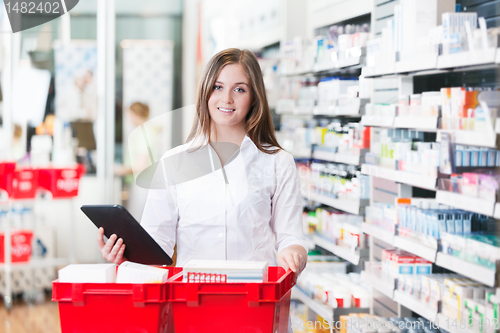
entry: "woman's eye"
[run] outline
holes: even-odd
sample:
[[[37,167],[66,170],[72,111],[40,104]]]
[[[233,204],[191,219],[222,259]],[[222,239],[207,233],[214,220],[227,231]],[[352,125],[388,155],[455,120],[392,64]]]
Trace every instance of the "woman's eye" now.
[[[223,88],[220,86],[214,86],[214,90],[220,90]]]
[[[245,91],[241,88],[236,88],[235,90],[238,92],[243,92]]]

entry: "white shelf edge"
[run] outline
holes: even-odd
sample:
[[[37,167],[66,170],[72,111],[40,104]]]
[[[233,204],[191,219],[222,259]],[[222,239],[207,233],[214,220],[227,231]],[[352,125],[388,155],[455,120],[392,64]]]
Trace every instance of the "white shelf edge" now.
[[[500,219],[500,203],[496,203],[495,206],[494,211],[494,215],[492,216],[496,219]]]
[[[500,134],[500,118],[496,118],[495,123],[495,132],[496,134]],[[499,57],[500,56],[500,52],[498,52]]]
[[[297,299],[304,303],[307,307],[326,320],[332,322],[333,320],[333,309],[309,297],[298,288],[296,287],[292,289],[292,297]]]
[[[433,311],[426,305],[422,303],[417,299],[409,295],[405,294],[398,290],[394,291],[394,301],[395,301],[414,312],[431,321],[435,322],[437,318],[437,312]]]
[[[484,199],[480,198],[467,196],[457,193],[441,190],[436,191],[436,201],[439,203],[465,210],[489,216],[493,216],[496,203],[492,201],[488,201]]]
[[[405,171],[395,170],[390,169],[374,165],[364,164],[362,166],[361,173],[372,176],[412,186],[426,189],[431,190],[436,190],[436,184],[437,178],[418,174]]]
[[[362,116],[361,122],[363,126],[384,127],[388,127],[392,128],[394,125],[394,118],[396,117],[388,117],[372,116],[364,115],[366,116]]]
[[[401,249],[423,258],[434,263],[436,260],[437,246],[436,248],[430,247],[420,243],[414,241],[405,237],[395,236],[394,239],[394,246]]]
[[[447,269],[463,275],[491,287],[495,286],[496,275],[495,271],[486,267],[465,261],[451,255],[446,254],[438,251],[436,261],[436,265],[443,267]]]
[[[320,237],[315,235],[313,238],[315,244],[344,259],[354,264],[354,265],[358,265],[360,261],[360,255],[346,248],[336,245],[333,243],[323,239]]]
[[[395,70],[396,73],[402,73],[415,72],[434,69],[436,68],[438,55],[436,54],[429,55],[423,55],[419,57],[412,59],[405,60],[397,62],[396,61]]]
[[[363,270],[361,273],[361,279],[366,283],[383,294],[391,299],[395,298],[394,297],[394,287],[392,288],[384,281],[380,281],[375,275],[371,274],[366,271]]]
[[[322,161],[341,163],[353,165],[360,165],[361,155],[354,155],[338,153],[334,153],[317,150],[313,152],[313,159],[324,160]]]
[[[481,50],[444,55],[439,56],[437,60],[437,69],[443,69],[461,67],[465,67],[481,65],[491,64],[495,62],[496,52],[496,48],[490,48],[486,50]]]
[[[394,128],[409,128],[435,130],[437,130],[438,121],[438,117],[414,117],[408,116],[410,117],[395,117],[394,122]]]
[[[394,239],[395,235],[390,232],[376,226],[366,223],[362,223],[362,232],[385,242],[393,246],[394,244]]]
[[[360,213],[361,203],[360,201],[346,200],[332,198],[327,196],[316,193],[312,191],[308,195],[306,192],[306,197],[310,200],[318,202],[323,204],[352,214],[359,215]]]
[[[489,136],[486,132],[463,130],[439,130],[437,137],[437,142],[441,142],[441,133],[447,132],[452,134],[452,142],[456,144],[475,146],[494,148],[496,148],[496,133],[492,133]]]

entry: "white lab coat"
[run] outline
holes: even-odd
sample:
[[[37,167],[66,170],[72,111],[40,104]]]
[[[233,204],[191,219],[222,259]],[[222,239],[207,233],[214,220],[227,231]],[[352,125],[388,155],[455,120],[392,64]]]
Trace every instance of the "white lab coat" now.
[[[295,244],[308,248],[307,241],[302,232],[302,205],[298,175],[293,158],[288,152],[282,151],[275,154],[267,154],[259,150],[248,136],[244,137],[238,156],[222,168],[216,168],[220,162],[216,153],[210,146],[207,147],[209,159],[209,172],[192,180],[184,181],[188,175],[177,176],[172,173],[185,171],[188,167],[177,165],[177,170],[163,166],[164,177],[184,180],[167,184],[166,189],[150,189],[141,224],[165,251],[171,257],[177,240],[177,266],[181,267],[191,259],[266,261],[273,266],[277,265],[276,254],[286,247]],[[193,146],[189,143],[170,150],[162,159],[163,161],[176,154],[186,154],[186,150]]]

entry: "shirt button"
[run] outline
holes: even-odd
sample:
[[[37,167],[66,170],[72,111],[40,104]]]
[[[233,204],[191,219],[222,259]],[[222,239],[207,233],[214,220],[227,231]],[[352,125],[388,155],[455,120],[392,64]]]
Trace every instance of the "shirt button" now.
[[[219,233],[218,237],[219,235],[219,237],[223,237],[223,233]]]

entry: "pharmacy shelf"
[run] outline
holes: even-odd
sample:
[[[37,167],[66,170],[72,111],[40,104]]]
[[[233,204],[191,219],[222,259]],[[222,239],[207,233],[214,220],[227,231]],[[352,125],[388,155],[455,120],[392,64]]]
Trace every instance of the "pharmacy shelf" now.
[[[314,235],[313,238],[315,244],[320,247],[336,255],[341,258],[350,262],[355,265],[359,265],[361,258],[367,258],[369,253],[365,250],[357,250],[356,252],[350,249],[345,247],[339,246],[328,240],[324,239],[318,235]]]
[[[11,267],[10,270],[13,271],[21,269],[32,268],[40,268],[55,267],[68,265],[70,262],[70,260],[66,258],[49,258],[45,259],[33,259],[28,262],[17,262],[11,263]],[[0,263],[0,270],[4,271],[8,271],[8,266],[4,263]]]
[[[453,256],[446,254],[442,252],[437,252],[436,265],[437,265],[460,274],[494,288],[496,280],[496,274],[495,270],[490,269],[486,267],[465,261]]]
[[[366,223],[362,223],[362,232],[376,238],[393,246],[394,246],[394,242],[395,234],[385,230],[381,228],[371,224]]]
[[[334,71],[339,69],[348,68],[350,67],[359,65],[363,63],[363,57],[361,56],[355,56],[357,57],[353,57],[342,59],[340,59],[336,61],[320,63],[319,64],[315,64],[314,67],[313,71],[316,73],[331,71]]]
[[[468,196],[448,191],[439,190],[436,194],[436,201],[442,204],[461,209],[489,216],[494,216],[495,201],[490,201],[480,198]]]
[[[441,140],[441,133],[447,132],[451,134],[453,143],[457,144],[473,146],[487,147],[492,148],[496,148],[496,133],[489,133],[478,131],[454,130],[438,130],[437,141],[440,142]]]
[[[304,198],[305,197],[309,200],[315,201],[317,202],[345,212],[357,215],[363,214],[364,208],[368,203],[367,201],[363,200],[358,201],[350,200],[337,199],[311,191],[309,193],[305,193]]]
[[[431,321],[435,322],[437,318],[437,312],[432,310],[427,305],[422,303],[416,298],[402,292],[397,289],[394,293],[394,300],[410,310]]]
[[[354,165],[358,166],[363,159],[364,155],[358,155],[342,153],[335,153],[326,151],[316,150],[312,153],[312,158],[315,159],[330,162],[340,163]]]
[[[333,116],[360,116],[360,106],[358,102],[356,104],[340,106],[317,106],[313,108],[312,112],[314,115]]]
[[[437,69],[441,69],[473,66],[491,64],[495,63],[497,50],[496,48],[489,48],[491,49],[456,53],[452,54],[438,56],[437,63]]]
[[[431,247],[408,238],[407,237],[395,236],[393,245],[398,248],[418,256],[434,263],[436,260],[436,255],[438,248],[437,243]]]
[[[292,298],[300,300],[301,302],[318,315],[324,319],[328,321],[333,321],[333,308],[330,307],[321,303],[320,302],[309,297],[302,291],[297,287],[292,288]]]
[[[390,128],[394,127],[394,121],[395,117],[370,116],[366,115],[362,116],[361,123],[363,126],[384,127],[388,127]]]
[[[438,58],[437,54],[432,54],[428,55],[420,55],[415,58],[397,62],[395,65],[395,73],[402,73],[417,72],[427,70],[435,69],[437,65],[437,58]]]
[[[436,190],[436,186],[437,178],[418,174],[405,171],[395,170],[374,165],[363,164],[361,169],[361,173],[372,176],[396,182],[430,190]]]
[[[293,287],[291,297],[300,301],[305,305],[311,310],[321,317],[329,322],[336,321],[340,321],[340,316],[347,315],[351,313],[367,313],[371,310],[368,308],[332,308],[316,300],[311,298],[301,290],[297,287]]]
[[[449,318],[442,314],[438,313],[437,316],[435,323],[438,327],[443,329],[451,333],[475,333],[475,331],[471,329],[465,328],[460,328],[461,324],[459,320],[457,320]]]
[[[292,114],[296,104],[295,100],[291,99],[279,99],[276,105],[276,113],[279,114]]]
[[[494,215],[492,216],[496,219],[500,219],[500,203],[496,203],[495,206],[494,211]]]
[[[423,130],[437,130],[438,124],[438,117],[394,117],[394,128],[407,128]]]
[[[367,78],[374,77],[389,75],[392,75],[396,73],[396,63],[394,62],[387,62],[389,63],[381,64],[376,65],[378,66],[363,67],[362,70],[362,75]]]
[[[361,274],[361,279],[366,283],[386,296],[392,299],[394,298],[395,285],[395,281],[393,280],[392,286],[390,282],[390,281],[383,280],[378,277],[377,276],[366,271],[362,271]]]

